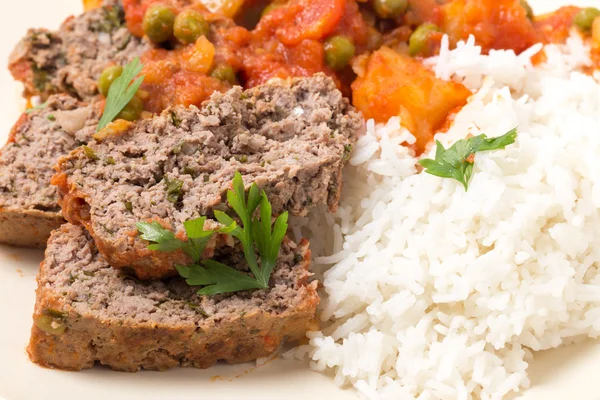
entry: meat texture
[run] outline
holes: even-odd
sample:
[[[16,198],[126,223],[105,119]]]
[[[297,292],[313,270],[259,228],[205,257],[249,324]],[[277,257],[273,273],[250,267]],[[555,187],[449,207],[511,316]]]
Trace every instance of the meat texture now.
[[[60,160],[54,181],[59,187],[64,216],[72,223],[84,225],[109,263],[118,268],[131,267],[140,279],[158,278],[176,274],[175,265],[191,263],[189,257],[181,251],[170,253],[150,251],[136,233],[136,222],[155,220],[185,238],[182,222],[204,215],[211,217],[215,208],[224,209],[225,198],[235,172],[240,171],[247,189],[253,182],[266,191],[275,215],[287,210],[296,215],[305,216],[312,207],[323,204],[333,211],[337,208],[342,184],[342,169],[356,139],[365,127],[362,117],[350,106],[329,78],[319,76],[269,84],[245,91],[235,88],[224,94],[215,93],[202,109],[177,107],[165,111],[160,116],[133,124],[116,123],[100,134],[99,143],[90,144],[93,154],[80,149]]]
[[[61,156],[65,156],[74,149],[90,140],[99,119],[101,111],[99,104],[87,105],[67,95],[53,95],[42,107],[23,114],[13,128],[8,142],[0,151],[0,243],[32,247],[44,247],[51,231],[65,222],[59,209],[57,188],[51,185],[50,181],[54,173],[53,167]]]
[[[310,274],[307,270],[310,258],[307,241],[297,245],[285,239],[269,289],[200,298],[181,278],[172,278],[162,281],[142,282],[110,267],[98,252],[92,240],[82,227],[65,224],[52,235],[37,277],[38,285],[33,327],[28,352],[32,361],[47,367],[71,370],[91,368],[95,361],[116,370],[133,372],[141,369],[162,370],[177,366],[206,368],[221,360],[231,363],[245,362],[268,355],[277,349],[284,340],[295,340],[303,338],[308,330],[315,328],[315,312],[319,300],[316,290],[317,282],[309,283]],[[236,253],[224,256],[223,262],[238,266],[243,265],[242,256]]]
[[[54,93],[68,93],[81,99],[90,99],[98,94],[97,81],[102,71],[108,66],[113,64],[124,65],[150,48],[148,42],[131,35],[125,26],[123,8],[114,1],[105,1],[104,6],[87,12],[79,16],[67,19],[57,32],[44,29],[31,29],[23,39],[19,42],[9,58],[9,68],[15,79],[24,83],[26,96],[39,95],[45,98]]]

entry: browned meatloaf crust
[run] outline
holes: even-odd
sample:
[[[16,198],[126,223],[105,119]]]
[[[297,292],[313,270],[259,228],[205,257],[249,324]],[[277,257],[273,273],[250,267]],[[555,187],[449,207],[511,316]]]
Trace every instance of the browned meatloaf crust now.
[[[89,141],[95,129],[101,112],[99,105],[88,106],[67,95],[56,95],[51,97],[43,108],[22,115],[13,128],[8,142],[0,151],[0,243],[30,247],[44,247],[51,231],[65,222],[58,204],[57,188],[49,184],[54,172],[53,168],[59,157],[64,156],[80,145]]]
[[[158,278],[175,274],[175,264],[188,264],[192,261],[181,251],[171,253],[150,251],[136,233],[136,222],[157,219],[184,237],[183,222],[201,215],[211,216],[214,207],[224,207],[225,196],[235,172],[240,170],[247,188],[253,181],[266,191],[275,215],[287,210],[296,215],[305,216],[314,205],[325,204],[332,210],[337,209],[342,183],[342,168],[357,137],[364,128],[363,120],[336,88],[333,81],[323,75],[313,77],[269,84],[245,91],[235,88],[224,94],[216,92],[200,111],[194,107],[169,109],[156,118],[141,121],[126,128],[124,133],[90,145],[95,153],[92,157],[80,149],[60,161],[54,181],[60,187],[62,208],[66,219],[75,224],[83,224],[92,235],[100,251],[115,268],[131,267],[140,279]],[[173,192],[174,182],[181,184],[181,192]]]
[[[221,360],[231,363],[245,362],[271,354],[283,341],[303,338],[308,330],[316,328],[315,313],[319,299],[316,292],[317,282],[308,283],[310,255],[306,241],[298,245],[286,240],[271,280],[271,289],[200,298],[181,278],[171,278],[163,281],[141,282],[126,276],[123,272],[110,267],[98,252],[93,242],[82,227],[66,224],[52,234],[37,277],[38,285],[33,327],[28,352],[31,360],[44,366],[70,370],[89,368],[97,361],[116,370],[133,372],[141,369],[162,370],[178,366],[206,368]],[[234,265],[244,265],[240,255],[228,255],[224,261]]]
[[[146,42],[131,35],[124,24],[124,15],[121,5],[107,5],[66,20],[58,31],[49,31],[45,29],[31,29],[15,48],[9,59],[9,68],[15,79],[24,82],[26,95],[40,95],[44,98],[55,93],[68,93],[83,99],[88,99],[97,95],[97,80],[102,71],[110,64],[124,65],[147,50],[149,46]],[[116,3],[112,1],[104,4]]]

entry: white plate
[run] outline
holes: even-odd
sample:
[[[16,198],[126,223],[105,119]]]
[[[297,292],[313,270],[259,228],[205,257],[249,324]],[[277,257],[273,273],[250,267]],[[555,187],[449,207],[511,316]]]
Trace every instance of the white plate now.
[[[133,374],[113,372],[102,367],[78,373],[55,371],[41,368],[29,362],[25,350],[28,341],[35,296],[35,275],[42,256],[42,252],[0,246],[0,397],[6,400],[71,399],[151,400],[156,399],[307,399],[351,400],[358,398],[352,391],[337,388],[329,378],[313,372],[303,363],[277,360],[257,369],[253,364],[233,366],[220,365],[208,370],[177,369],[162,373],[144,372]],[[529,371],[533,387],[520,398],[524,400],[600,400],[600,380],[597,375],[600,368],[600,342],[589,341],[585,343],[536,354]],[[69,15],[81,12],[80,0],[2,0],[2,6],[5,11],[0,26],[0,62],[5,65],[9,52],[30,26],[55,28]],[[0,70],[0,143],[4,143],[9,130],[24,105],[17,95],[21,89],[12,79],[6,69]],[[537,12],[545,12],[567,3],[560,0],[529,0]],[[599,0],[572,0],[571,5],[599,5]]]

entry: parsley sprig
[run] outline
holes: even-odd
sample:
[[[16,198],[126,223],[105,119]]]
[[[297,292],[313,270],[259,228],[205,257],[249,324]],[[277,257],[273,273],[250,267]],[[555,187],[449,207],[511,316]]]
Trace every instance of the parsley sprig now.
[[[153,242],[147,247],[151,250],[170,252],[178,250],[182,250],[192,258],[194,264],[187,266],[177,266],[177,270],[190,286],[204,286],[197,294],[202,295],[212,295],[254,289],[269,288],[269,279],[276,264],[281,244],[288,227],[288,212],[283,213],[272,224],[272,207],[264,191],[260,190],[256,184],[252,185],[247,196],[241,174],[236,173],[233,182],[233,190],[228,190],[227,197],[229,203],[241,222],[241,226],[236,223],[233,218],[221,211],[215,211],[215,217],[224,227],[217,230],[204,230],[205,217],[185,222],[184,227],[189,240],[183,241],[175,237],[174,233],[164,228],[156,222],[150,223],[141,222],[136,224],[142,239]],[[253,276],[213,260],[202,260],[202,254],[206,245],[215,232],[230,234],[242,243],[245,259]]]
[[[122,73],[111,85],[109,89],[103,114],[98,125],[97,131],[101,130],[114,120],[118,115],[133,98],[144,80],[144,76],[136,77],[141,71],[143,67],[138,57],[126,65],[123,69]]]
[[[439,141],[435,141],[437,146],[435,160],[431,159],[424,159],[420,160],[420,164],[425,168],[425,172],[439,177],[454,179],[463,184],[466,192],[472,175],[474,164],[475,153],[500,149],[502,149],[516,141],[517,133],[517,128],[514,128],[502,136],[493,138],[489,138],[484,134],[466,139],[461,139],[446,150]]]

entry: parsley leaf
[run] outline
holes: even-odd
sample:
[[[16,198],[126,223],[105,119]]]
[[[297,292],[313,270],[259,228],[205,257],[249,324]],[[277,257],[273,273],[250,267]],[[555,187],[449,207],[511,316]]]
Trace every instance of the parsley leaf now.
[[[190,286],[204,286],[198,291],[198,295],[211,295],[255,289],[269,288],[269,279],[276,264],[281,244],[288,228],[288,212],[283,213],[272,223],[272,207],[264,191],[259,190],[256,184],[252,185],[247,196],[241,174],[237,172],[233,180],[233,189],[228,191],[227,196],[229,204],[241,221],[241,226],[236,223],[233,218],[221,211],[215,211],[215,217],[224,227],[217,230],[204,230],[206,217],[186,221],[184,225],[188,239],[187,241],[180,240],[170,231],[162,227],[158,222],[147,223],[139,222],[137,227],[142,239],[152,242],[148,247],[152,250],[163,251],[182,250],[192,258],[194,264],[187,266],[177,266],[177,270]],[[230,234],[242,243],[245,259],[253,276],[213,260],[202,260],[202,254],[207,244],[215,232]]]
[[[213,260],[205,260],[203,263],[204,267],[193,265],[189,267],[177,267],[179,273],[185,278],[187,283],[192,286],[206,286],[198,291],[198,295],[211,295],[234,292],[244,290],[259,289],[264,288],[256,279],[237,270]]]
[[[172,252],[181,249],[184,243],[180,240],[176,238],[173,232],[164,228],[157,222],[148,223],[142,222],[138,222],[136,225],[142,239],[153,242],[148,248],[155,251]]]
[[[103,114],[98,125],[97,131],[101,130],[114,120],[118,115],[133,98],[144,80],[144,76],[141,76],[134,80],[141,71],[143,67],[140,61],[139,56],[124,67],[122,74],[113,82],[109,89]]]
[[[484,151],[488,151],[502,149],[516,141],[517,133],[517,128],[514,128],[501,137],[489,138],[484,134],[472,138],[459,140],[446,150],[439,141],[436,141],[436,153],[435,160],[429,159],[420,160],[420,164],[425,168],[425,172],[439,177],[454,179],[463,184],[466,192],[473,172],[475,153]]]
[[[199,263],[205,248],[213,234],[216,232],[228,234],[237,226],[235,222],[229,225],[216,230],[204,230],[206,217],[201,217],[196,219],[184,222],[184,226],[188,240],[186,241],[177,238],[173,232],[163,227],[157,222],[145,223],[147,222],[138,222],[136,225],[142,239],[152,242],[148,247],[150,250],[166,252],[171,252],[181,250],[191,257],[194,263]]]

